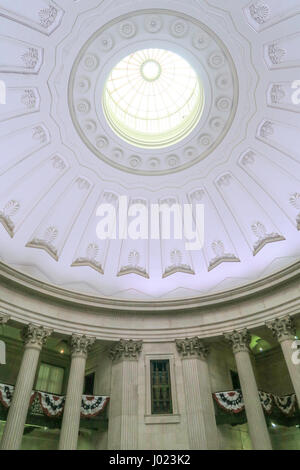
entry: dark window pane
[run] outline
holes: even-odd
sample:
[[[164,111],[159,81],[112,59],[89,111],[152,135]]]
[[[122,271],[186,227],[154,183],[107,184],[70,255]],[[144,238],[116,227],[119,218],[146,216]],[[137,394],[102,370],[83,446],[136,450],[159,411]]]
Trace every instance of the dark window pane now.
[[[88,374],[90,375],[85,376],[84,390],[84,394],[87,395],[93,395],[94,391],[94,387],[95,373]]]
[[[150,360],[151,372],[151,387],[152,409],[152,414],[173,414],[172,403],[171,387],[170,376],[170,369],[169,360]]]
[[[234,390],[238,390],[241,389],[240,382],[239,378],[238,373],[232,370],[230,370],[231,377],[233,388]]]

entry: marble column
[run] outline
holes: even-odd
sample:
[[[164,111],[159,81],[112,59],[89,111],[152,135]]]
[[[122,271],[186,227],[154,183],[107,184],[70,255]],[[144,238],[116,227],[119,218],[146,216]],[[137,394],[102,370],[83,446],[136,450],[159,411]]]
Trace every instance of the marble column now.
[[[66,400],[63,415],[62,425],[60,434],[59,447],[60,450],[77,450],[78,436],[80,425],[80,415],[81,405],[84,383],[86,363],[88,352],[95,340],[94,338],[83,335],[73,334],[71,338],[71,363],[67,389]]]
[[[138,360],[142,347],[142,341],[124,340],[122,339],[115,345],[111,349],[109,354],[113,362],[112,369],[112,380],[110,406],[108,438],[108,450],[138,450]]]
[[[0,340],[0,366],[6,364],[6,346],[5,342]],[[0,313],[0,327],[5,324],[6,324],[9,319],[8,315],[6,315],[2,313]]]
[[[285,316],[266,323],[266,325],[272,332],[275,338],[279,341],[288,369],[290,377],[292,382],[299,406],[300,406],[300,364],[296,363],[293,359],[297,347],[295,338],[296,334],[296,330],[293,319],[289,316]]]
[[[215,414],[207,360],[208,350],[198,337],[181,340],[176,340],[177,349],[182,359],[182,364],[185,394],[186,411],[190,448],[192,450],[213,450],[219,448],[218,432],[215,418]]]
[[[96,367],[95,373],[94,394],[97,395],[111,396],[111,384],[112,366],[112,362],[107,352],[102,349],[98,354],[98,363]],[[108,429],[100,428],[95,437],[95,450],[107,450],[108,444]],[[107,411],[107,417],[109,414],[109,409],[110,405],[108,402]]]
[[[235,358],[242,391],[244,400],[247,419],[250,436],[254,450],[272,450],[271,442],[264,414],[259,395],[255,377],[251,361],[249,346],[251,340],[251,336],[247,329],[244,329],[239,331],[234,331],[229,333],[225,333],[224,336],[231,344]]]
[[[29,324],[22,332],[22,337],[25,344],[25,348],[16,384],[3,435],[0,448],[3,450],[17,450],[20,448],[32,392],[41,350],[52,330],[39,326]]]

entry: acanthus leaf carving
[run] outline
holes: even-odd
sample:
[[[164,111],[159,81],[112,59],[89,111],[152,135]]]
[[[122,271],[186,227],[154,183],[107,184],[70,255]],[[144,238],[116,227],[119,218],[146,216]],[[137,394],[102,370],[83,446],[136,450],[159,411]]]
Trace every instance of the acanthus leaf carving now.
[[[208,355],[209,351],[207,347],[202,342],[199,337],[195,337],[191,338],[186,338],[182,340],[175,340],[177,349],[182,358],[199,357],[202,359],[206,359]]]
[[[133,340],[126,340],[122,339],[110,349],[109,354],[110,357],[113,361],[119,359],[125,360],[128,359],[133,360],[137,360],[142,349],[142,340],[135,341]]]

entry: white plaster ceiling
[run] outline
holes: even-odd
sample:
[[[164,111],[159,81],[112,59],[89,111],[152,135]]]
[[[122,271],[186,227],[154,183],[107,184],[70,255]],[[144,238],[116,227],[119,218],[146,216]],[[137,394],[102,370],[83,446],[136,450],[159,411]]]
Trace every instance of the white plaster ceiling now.
[[[113,299],[162,300],[196,297],[239,287],[276,272],[299,260],[300,218],[300,106],[292,102],[292,83],[300,77],[300,0],[269,0],[265,1],[231,0],[133,0],[55,0],[0,0],[0,77],[7,85],[7,104],[0,107],[0,259],[10,266],[39,280],[74,291]],[[104,118],[101,103],[101,96],[106,77],[115,64],[132,52],[149,47],[163,48],[177,53],[188,60],[201,77],[205,92],[205,105],[199,124],[183,141],[163,149],[142,149],[127,143],[115,134]],[[118,195],[127,195],[130,202],[138,200],[148,204],[168,199],[185,203],[203,202],[205,206],[205,245],[201,252],[186,252],[183,242],[153,241],[100,242],[96,237],[96,209],[101,201],[114,201]]]

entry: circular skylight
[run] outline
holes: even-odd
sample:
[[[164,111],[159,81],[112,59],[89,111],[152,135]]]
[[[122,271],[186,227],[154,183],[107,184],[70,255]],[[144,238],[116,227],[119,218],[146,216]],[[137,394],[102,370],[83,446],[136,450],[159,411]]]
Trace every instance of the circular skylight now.
[[[113,68],[106,83],[103,98],[103,106],[106,117],[110,125],[117,134],[128,142],[137,146],[149,148],[165,147],[173,144],[185,138],[193,129],[200,119],[204,102],[204,93],[202,84],[195,71],[188,62],[178,55],[170,51],[159,49],[144,49],[131,54],[125,58]]]

